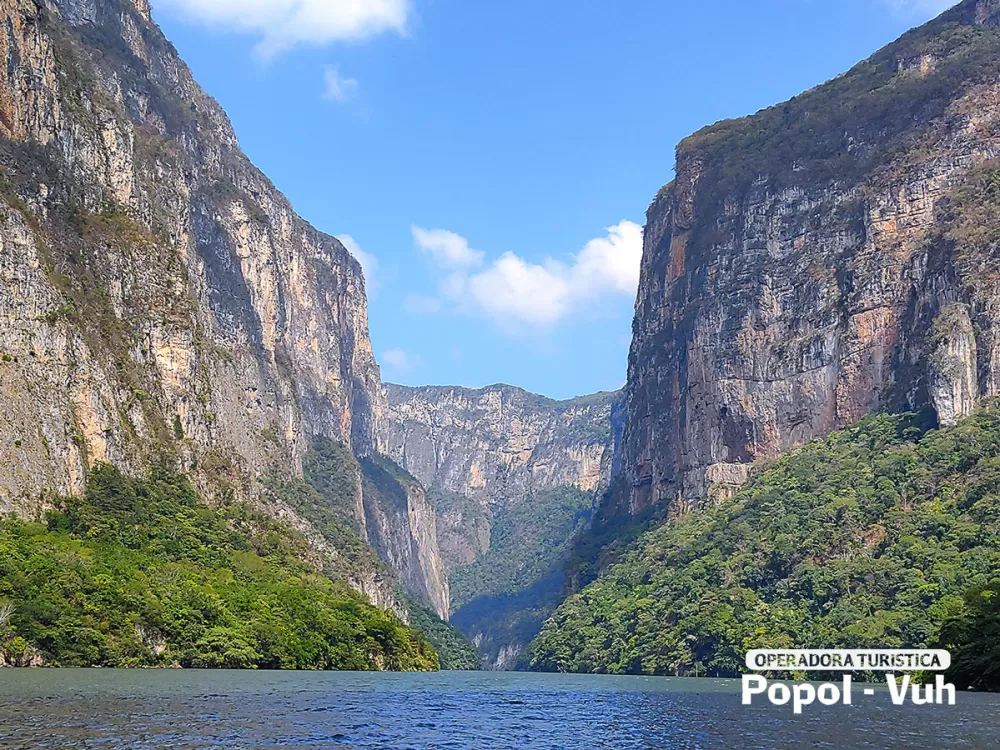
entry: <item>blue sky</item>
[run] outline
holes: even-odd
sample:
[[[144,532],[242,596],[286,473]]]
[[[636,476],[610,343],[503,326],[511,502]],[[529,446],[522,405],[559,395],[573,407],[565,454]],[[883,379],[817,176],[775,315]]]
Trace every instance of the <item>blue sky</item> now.
[[[558,398],[620,387],[624,383],[644,211],[659,187],[671,179],[675,143],[704,124],[757,111],[839,74],[906,30],[953,4],[945,0],[721,0],[694,3],[654,0],[153,0],[155,17],[205,89],[228,111],[244,150],[313,225],[342,239],[367,267],[372,342],[387,382],[478,386],[503,381]]]

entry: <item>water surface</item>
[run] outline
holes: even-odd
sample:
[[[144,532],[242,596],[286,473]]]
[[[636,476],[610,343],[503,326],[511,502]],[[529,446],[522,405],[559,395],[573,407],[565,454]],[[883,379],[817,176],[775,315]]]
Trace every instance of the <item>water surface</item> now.
[[[737,681],[695,679],[484,673],[400,674],[78,670],[0,670],[0,748],[266,748],[277,747],[458,749],[727,748],[821,747],[830,748],[995,748],[1000,746],[1000,696],[962,693],[956,706],[893,706],[885,692],[866,699],[856,691],[854,707],[811,707],[795,718],[790,707],[742,707]]]

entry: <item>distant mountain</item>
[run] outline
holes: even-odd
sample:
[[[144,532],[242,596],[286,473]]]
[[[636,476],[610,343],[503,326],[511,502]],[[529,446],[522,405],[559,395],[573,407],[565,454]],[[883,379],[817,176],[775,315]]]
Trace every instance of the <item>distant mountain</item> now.
[[[504,384],[475,389],[440,386],[413,388],[387,384],[385,388],[388,406],[387,453],[425,486],[436,512],[438,540],[450,584],[453,623],[478,644],[492,667],[513,667],[521,651],[560,598],[563,585],[562,567],[575,535],[587,525],[593,503],[610,482],[620,406],[618,393],[602,393],[559,402]]]

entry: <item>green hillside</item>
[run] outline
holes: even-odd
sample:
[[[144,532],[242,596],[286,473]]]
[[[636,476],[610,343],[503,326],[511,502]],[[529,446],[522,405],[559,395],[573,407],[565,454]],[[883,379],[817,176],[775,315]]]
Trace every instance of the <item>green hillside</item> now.
[[[362,599],[344,584],[334,582],[300,561],[309,555],[303,538],[238,503],[213,509],[201,503],[187,479],[159,469],[142,479],[130,479],[111,466],[101,465],[91,474],[84,497],[63,499],[41,524],[9,518],[0,519],[0,663],[25,664],[42,659],[46,664],[64,666],[164,666],[248,668],[387,670],[436,670],[438,657],[423,636]]]
[[[540,670],[687,675],[738,675],[745,652],[754,647],[918,647],[944,642],[957,651],[968,650],[971,636],[982,637],[983,627],[969,625],[993,617],[993,639],[998,633],[996,607],[986,612],[973,592],[1000,576],[1000,407],[990,405],[951,429],[923,432],[916,415],[877,415],[807,446],[764,468],[732,499],[672,521],[642,536],[617,566],[562,604],[531,646],[531,665]],[[982,654],[989,644],[979,642],[972,651]]]
[[[524,666],[519,653],[538,632],[543,622],[554,610],[561,598],[563,583],[563,568],[574,539],[588,524],[593,500],[592,495],[572,487],[558,487],[537,492],[519,504],[498,513],[491,530],[490,549],[471,565],[455,570],[450,577],[453,609],[452,622],[461,632],[474,638],[487,663],[509,668]]]

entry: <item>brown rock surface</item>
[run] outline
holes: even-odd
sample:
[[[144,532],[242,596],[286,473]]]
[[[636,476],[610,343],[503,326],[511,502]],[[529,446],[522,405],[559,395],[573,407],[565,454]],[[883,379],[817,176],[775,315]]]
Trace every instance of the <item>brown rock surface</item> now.
[[[740,484],[752,463],[826,434],[877,408],[934,408],[941,422],[950,423],[972,409],[976,399],[997,394],[1000,381],[1000,291],[995,238],[983,228],[995,226],[1000,152],[1000,5],[993,0],[966,0],[932,23],[915,30],[837,79],[748,119],[720,122],[683,141],[678,148],[675,180],[660,191],[649,208],[626,391],[627,411],[620,480],[608,511],[630,515],[652,506],[691,507],[705,497],[714,483]]]

